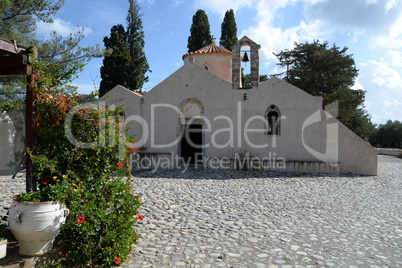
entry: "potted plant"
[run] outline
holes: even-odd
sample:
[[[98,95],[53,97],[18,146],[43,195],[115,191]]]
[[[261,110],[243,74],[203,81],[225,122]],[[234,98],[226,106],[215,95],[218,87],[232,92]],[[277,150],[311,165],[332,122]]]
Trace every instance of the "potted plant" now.
[[[30,192],[20,194],[12,197],[12,203],[9,212],[9,228],[19,243],[19,255],[36,256],[45,254],[52,249],[55,237],[59,234],[61,226],[65,221],[69,211],[66,206],[66,200],[70,186],[66,172],[67,160],[61,161],[69,155],[65,154],[74,146],[66,142],[62,121],[75,103],[70,94],[64,93],[60,90],[51,90],[49,86],[54,85],[52,77],[46,74],[50,69],[59,70],[60,66],[55,64],[44,67],[44,63],[34,62],[34,71],[30,79],[37,85],[33,90],[34,99],[33,104],[33,148],[28,148],[27,152],[31,158],[33,169],[33,174],[39,189],[34,189]]]
[[[60,176],[54,175],[51,179],[45,178],[40,178],[40,191],[33,191],[14,196],[12,202],[9,212],[9,226],[10,230],[19,243],[19,254],[25,256],[39,256],[48,253],[53,247],[53,243],[68,215],[69,211],[64,202],[67,195],[68,184],[67,179]]]
[[[96,94],[86,97],[72,92],[65,92],[50,88],[54,79],[48,76],[48,72],[43,71],[39,62],[35,67],[38,71],[30,77],[38,84],[34,94],[34,147],[29,151],[39,187],[39,191],[22,194],[14,198],[13,204],[17,205],[25,202],[36,203],[47,201],[58,204],[58,210],[64,211],[57,214],[54,227],[60,226],[64,219],[65,214],[69,214],[56,241],[62,248],[60,262],[62,267],[110,267],[123,262],[128,256],[134,243],[137,239],[135,223],[143,217],[138,213],[141,203],[139,197],[134,194],[131,178],[130,154],[137,150],[133,137],[128,135],[124,124],[121,120],[121,109],[101,105],[96,101]],[[10,212],[11,221],[24,221],[24,215]],[[84,104],[87,99],[95,100],[92,104]],[[61,65],[56,64],[51,66],[59,69]]]

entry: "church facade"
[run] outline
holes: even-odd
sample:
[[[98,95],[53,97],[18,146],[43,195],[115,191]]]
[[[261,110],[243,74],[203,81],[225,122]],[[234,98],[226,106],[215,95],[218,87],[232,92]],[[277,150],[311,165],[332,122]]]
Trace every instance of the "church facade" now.
[[[109,106],[122,107],[125,122],[132,132],[137,134],[136,138],[139,151],[133,158],[133,164],[138,167],[148,168],[169,167],[186,167],[190,165],[205,168],[222,168],[304,173],[320,173],[377,175],[377,152],[369,143],[361,139],[332,116],[336,110],[336,103],[329,112],[323,110],[321,97],[312,96],[300,89],[278,78],[272,78],[262,83],[259,80],[259,45],[244,36],[234,47],[232,52],[213,44],[183,56],[184,65],[144,95],[132,92],[121,86],[117,86],[100,100]],[[248,48],[248,65],[250,72],[246,80],[242,74],[242,63],[245,59],[245,54],[241,55],[244,47]]]

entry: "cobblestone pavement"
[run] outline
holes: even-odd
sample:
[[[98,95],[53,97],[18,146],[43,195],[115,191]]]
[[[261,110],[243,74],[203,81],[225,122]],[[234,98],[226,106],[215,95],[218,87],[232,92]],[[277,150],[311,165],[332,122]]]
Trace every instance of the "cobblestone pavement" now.
[[[182,174],[180,170],[164,170],[158,173],[144,172],[136,173],[133,180],[137,193],[142,195],[144,203],[140,211],[144,218],[137,227],[140,237],[130,256],[122,266],[130,268],[143,267],[277,267],[285,268],[296,267],[402,267],[402,160],[394,157],[379,156],[379,177],[341,176],[304,176],[296,177],[290,174],[214,170],[189,170]],[[3,206],[9,206],[11,195],[23,191],[25,187],[25,174],[19,174],[13,181],[9,177],[0,177],[0,213],[3,214]]]
[[[231,171],[191,170],[183,174],[177,170],[165,171],[158,173],[143,172],[136,174],[134,181],[136,192],[142,194],[144,203],[141,209],[144,219],[137,228],[140,238],[130,257],[123,266],[131,268],[138,267],[298,267],[402,267],[402,160],[394,157],[379,156],[379,177],[340,176],[309,176],[295,177],[289,174]]]

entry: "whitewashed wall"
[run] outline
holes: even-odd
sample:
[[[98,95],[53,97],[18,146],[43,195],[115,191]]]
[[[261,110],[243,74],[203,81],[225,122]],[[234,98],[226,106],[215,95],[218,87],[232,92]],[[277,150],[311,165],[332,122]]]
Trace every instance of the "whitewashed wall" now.
[[[24,159],[25,144],[24,137],[25,130],[24,115],[22,111],[13,111],[9,112],[1,112],[0,117],[0,175],[10,175],[15,173],[21,170],[22,163]]]
[[[210,144],[213,139],[220,145],[227,144],[232,137],[234,142],[220,148],[210,146],[203,149],[204,157],[229,157],[234,158],[236,154],[262,158],[274,153],[277,158],[282,157],[288,162],[315,163],[325,162],[337,165],[336,172],[372,175],[377,175],[377,153],[369,144],[361,139],[335,119],[321,109],[322,101],[320,97],[315,97],[279,79],[274,78],[264,82],[257,88],[246,90],[234,90],[230,83],[204,69],[197,64],[187,63],[150,91],[141,97],[119,86],[110,91],[110,97],[106,102],[111,103],[118,99],[126,106],[127,115],[137,115],[147,123],[146,132],[139,122],[132,122],[132,132],[139,133],[138,138],[139,144],[145,152],[180,155],[180,133],[182,121],[177,110],[187,101],[197,100],[202,106],[202,115],[209,124],[204,123],[203,144]],[[263,133],[266,123],[260,118],[249,120],[254,116],[264,117],[268,107],[274,103],[280,110],[282,116],[281,125],[281,136],[270,136]],[[228,131],[216,133],[216,131],[231,127],[235,132],[231,138]],[[258,129],[262,131],[258,133],[244,132],[245,126],[249,129]],[[221,117],[226,116],[232,119],[231,123]],[[253,145],[268,145],[261,149]]]

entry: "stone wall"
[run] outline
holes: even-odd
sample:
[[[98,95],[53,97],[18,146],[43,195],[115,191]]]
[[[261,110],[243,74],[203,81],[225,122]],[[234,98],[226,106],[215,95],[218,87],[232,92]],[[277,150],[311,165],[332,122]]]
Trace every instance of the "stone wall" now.
[[[340,174],[340,164],[338,163],[313,162],[305,161],[281,161],[281,159],[269,158],[259,158],[248,156],[244,157],[224,158],[206,157],[200,154],[199,161],[193,164],[184,163],[182,158],[170,153],[144,152],[139,152],[131,158],[132,169],[147,170],[152,170],[159,171],[165,169],[179,168],[186,169],[189,167],[193,168],[210,169],[249,170],[293,173],[316,174]]]
[[[402,149],[388,148],[374,148],[377,150],[378,154],[383,155],[400,156],[402,155]]]

